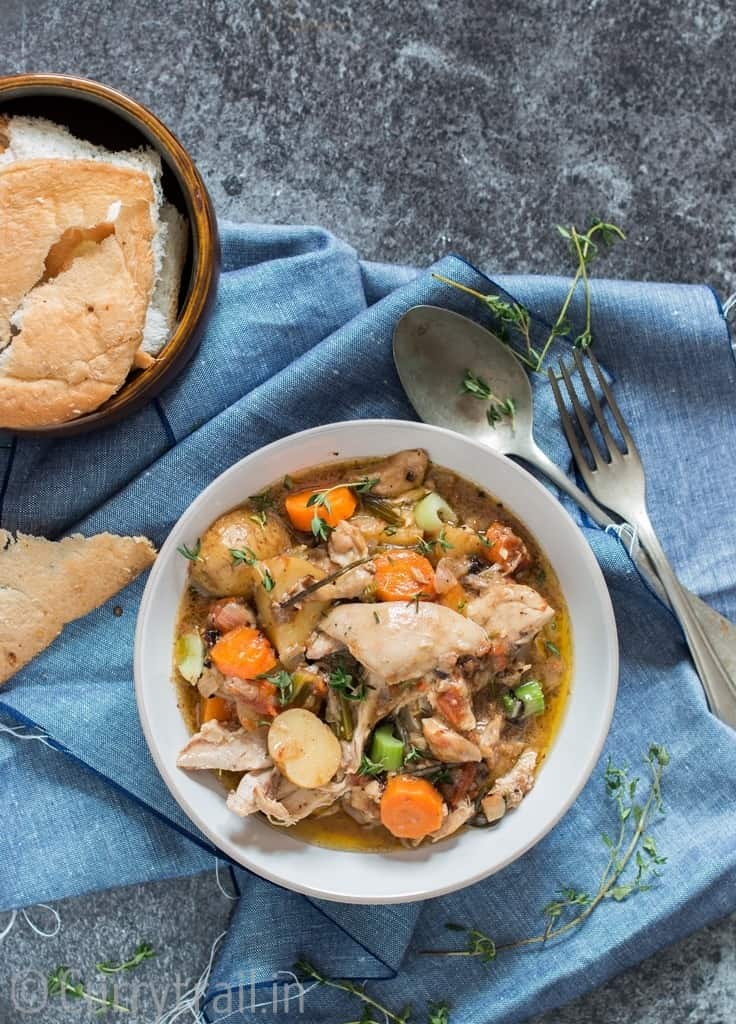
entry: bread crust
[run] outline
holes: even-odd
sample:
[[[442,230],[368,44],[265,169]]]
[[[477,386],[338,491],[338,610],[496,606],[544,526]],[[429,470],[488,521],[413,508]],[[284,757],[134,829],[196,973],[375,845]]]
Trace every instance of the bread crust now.
[[[16,537],[0,528],[0,685],[55,639],[67,623],[88,613],[102,604],[133,580],[155,560],[156,550],[147,538],[119,536],[107,533],[87,537],[77,534],[55,541],[18,533]]]
[[[155,274],[152,244],[155,228],[152,216],[153,190],[150,178],[142,171],[90,161],[34,160],[13,163],[0,172],[0,347],[7,346],[0,354],[0,428],[25,428],[68,421],[98,407],[121,387],[127,377],[141,341]],[[65,268],[46,282],[48,257],[79,229],[91,236],[105,224],[113,208],[116,212],[113,235],[82,243],[78,251],[60,264]]]

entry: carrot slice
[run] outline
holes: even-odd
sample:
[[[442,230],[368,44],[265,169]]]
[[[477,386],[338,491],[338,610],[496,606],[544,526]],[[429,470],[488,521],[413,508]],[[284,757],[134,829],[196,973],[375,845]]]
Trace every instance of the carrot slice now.
[[[488,543],[483,552],[488,561],[498,565],[504,573],[510,573],[527,568],[531,562],[528,550],[522,539],[505,523],[496,520],[489,526],[485,535]]]
[[[232,717],[233,705],[221,697],[202,697],[200,718],[202,723],[212,720],[225,721],[229,721]]]
[[[326,522],[328,526],[335,528],[342,520],[351,518],[357,507],[357,500],[352,490],[347,487],[338,487],[327,492],[326,499],[327,504],[308,504],[309,500],[321,491],[309,490],[288,495],[285,500],[286,511],[295,528],[303,532],[311,532],[311,525],[315,515]]]
[[[432,598],[436,595],[433,567],[427,558],[410,549],[396,549],[379,556],[374,560],[375,568],[374,585],[377,598],[383,601],[409,601],[417,598]]]
[[[261,631],[248,626],[241,626],[226,633],[211,649],[211,659],[223,675],[252,680],[276,667],[277,661],[273,648],[267,638]]]
[[[442,797],[436,788],[425,779],[408,776],[394,776],[388,781],[380,803],[380,814],[382,825],[397,838],[420,839],[439,828],[442,824],[444,803]]]

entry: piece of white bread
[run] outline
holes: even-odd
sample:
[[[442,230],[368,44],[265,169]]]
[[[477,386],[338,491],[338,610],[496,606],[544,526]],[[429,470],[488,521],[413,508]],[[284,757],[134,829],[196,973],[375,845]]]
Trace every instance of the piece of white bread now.
[[[46,119],[20,116],[12,116],[0,119],[0,171],[15,162],[42,159],[97,161],[106,164],[141,171],[149,177],[154,193],[154,216],[155,232],[152,241],[155,285],[146,317],[141,345],[142,350],[152,356],[158,355],[170,337],[177,319],[179,287],[188,247],[188,228],[185,220],[176,208],[164,198],[161,186],[162,169],[160,156],[151,148],[115,152],[75,137],[64,127]]]
[[[66,624],[85,615],[105,602],[152,564],[156,556],[156,550],[147,538],[118,536],[107,533],[87,537],[77,534],[55,541],[18,533],[16,537],[0,528],[0,683],[4,682],[55,639]]]

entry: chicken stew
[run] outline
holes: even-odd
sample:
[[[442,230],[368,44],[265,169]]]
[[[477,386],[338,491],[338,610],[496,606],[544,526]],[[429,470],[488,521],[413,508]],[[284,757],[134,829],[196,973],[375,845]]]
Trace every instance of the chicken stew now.
[[[182,711],[192,734],[176,762],[181,769],[217,771],[226,787],[228,808],[239,816],[261,813],[274,825],[293,827],[303,839],[336,848],[374,850],[441,840],[466,826],[491,827],[521,803],[553,738],[567,695],[571,657],[568,616],[555,576],[533,537],[499,502],[476,485],[431,462],[423,450],[409,450],[387,458],[328,464],[287,478],[216,520],[194,546],[179,549],[189,560],[189,584],[181,604],[173,659]]]

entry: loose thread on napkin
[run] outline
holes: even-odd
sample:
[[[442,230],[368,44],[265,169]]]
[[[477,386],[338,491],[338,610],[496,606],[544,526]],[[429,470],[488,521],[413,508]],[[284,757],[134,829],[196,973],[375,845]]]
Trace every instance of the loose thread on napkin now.
[[[35,740],[42,743],[50,749],[56,749],[49,741],[50,737],[43,733],[25,733],[25,726],[9,727],[0,721],[0,733],[12,736],[17,739],[22,740]]]
[[[5,928],[0,934],[0,941],[4,940],[11,932],[15,925],[19,915],[23,918],[30,929],[38,936],[44,938],[52,938],[59,934],[61,927],[61,919],[59,913],[54,908],[44,904],[38,904],[34,907],[20,910],[12,910],[9,922]],[[29,916],[29,910],[40,909],[49,911],[55,919],[54,928],[50,931],[45,931],[34,923]]]
[[[240,898],[239,895],[227,892],[223,886],[219,874],[221,862],[216,857],[215,862],[215,866],[216,884],[222,895],[227,899],[234,902],[238,902]]]

